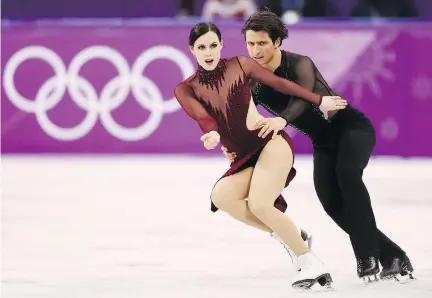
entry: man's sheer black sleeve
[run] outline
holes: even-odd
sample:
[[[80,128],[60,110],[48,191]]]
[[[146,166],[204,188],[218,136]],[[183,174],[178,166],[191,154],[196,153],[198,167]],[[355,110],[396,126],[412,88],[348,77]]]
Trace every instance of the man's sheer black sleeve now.
[[[312,60],[308,57],[303,56],[298,61],[295,66],[295,70],[297,77],[296,83],[312,92],[314,91],[316,82],[315,69]],[[306,109],[310,108],[311,104],[302,98],[294,97],[289,103],[285,109],[279,115],[286,120],[288,124],[302,115]]]

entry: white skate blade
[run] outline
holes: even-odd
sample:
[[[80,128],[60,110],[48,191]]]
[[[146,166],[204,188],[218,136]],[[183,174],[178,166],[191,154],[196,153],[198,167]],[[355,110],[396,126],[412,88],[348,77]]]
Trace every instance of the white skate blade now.
[[[308,237],[306,241],[307,243],[307,245],[310,251],[312,249],[313,237],[312,235],[308,235]]]
[[[377,275],[370,275],[362,277],[362,279],[364,283],[366,286],[374,284],[380,281],[379,280],[379,279]]]
[[[416,280],[416,279],[417,278],[413,277],[412,272],[405,275],[397,274],[388,276],[384,278],[381,279],[386,282],[390,282],[392,281],[394,282],[403,284],[410,283]]]

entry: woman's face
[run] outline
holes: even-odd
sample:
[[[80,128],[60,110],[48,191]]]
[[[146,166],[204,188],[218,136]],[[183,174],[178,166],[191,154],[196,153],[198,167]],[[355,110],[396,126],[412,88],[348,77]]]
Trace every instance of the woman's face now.
[[[210,71],[215,69],[218,64],[220,60],[221,55],[221,51],[223,47],[223,43],[219,39],[216,33],[211,31],[196,39],[195,43],[191,49],[192,52],[195,56],[197,60],[198,64],[206,70]]]

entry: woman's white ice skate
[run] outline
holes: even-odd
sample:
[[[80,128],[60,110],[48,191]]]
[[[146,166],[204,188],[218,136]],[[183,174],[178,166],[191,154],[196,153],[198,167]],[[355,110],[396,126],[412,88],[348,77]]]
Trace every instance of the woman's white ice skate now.
[[[293,280],[292,287],[298,289],[312,289],[312,287],[317,286],[322,287],[328,289],[332,289],[331,285],[333,281],[331,276],[329,272],[322,263],[313,253],[309,252],[305,254],[298,257],[297,265],[299,269],[296,275]]]

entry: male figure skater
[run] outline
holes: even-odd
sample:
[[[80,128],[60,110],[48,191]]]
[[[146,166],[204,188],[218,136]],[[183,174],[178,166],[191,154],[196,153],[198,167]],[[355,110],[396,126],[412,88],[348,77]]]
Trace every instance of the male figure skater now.
[[[254,101],[262,106],[277,117],[264,119],[256,126],[262,128],[258,134],[264,138],[270,133],[284,129],[289,124],[309,137],[313,141],[314,183],[316,192],[325,211],[341,229],[348,233],[357,261],[357,275],[366,283],[377,281],[377,275],[380,271],[379,261],[383,267],[379,277],[383,279],[391,279],[406,276],[412,277],[413,268],[407,254],[377,228],[375,218],[368,191],[362,179],[363,172],[368,163],[375,145],[375,130],[368,118],[361,112],[349,105],[345,110],[333,111],[325,115],[303,99],[284,95],[267,86],[251,81]],[[260,11],[250,16],[242,28],[250,57],[279,76],[291,80],[315,93],[323,95],[336,95],[334,91],[330,88],[317,68],[309,57],[281,50],[282,41],[287,38],[288,32],[281,20],[271,11]],[[226,148],[222,148],[229,159],[235,160],[235,152],[226,152]]]

